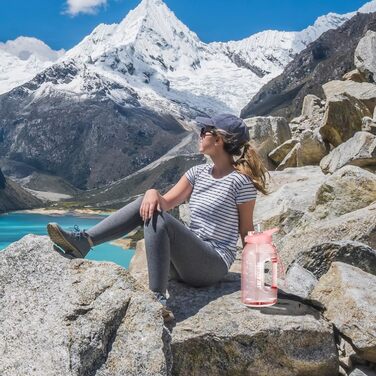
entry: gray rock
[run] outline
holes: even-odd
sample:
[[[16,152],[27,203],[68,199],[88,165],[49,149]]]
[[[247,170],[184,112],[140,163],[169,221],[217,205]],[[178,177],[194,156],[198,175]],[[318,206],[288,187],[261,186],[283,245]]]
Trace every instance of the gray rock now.
[[[266,196],[261,194],[257,199],[254,211],[254,224],[260,223],[263,229],[272,228],[276,226],[280,227],[280,231],[274,235],[278,239],[282,237],[294,229],[301,218],[308,209],[314,200],[316,192],[325,179],[325,175],[322,172],[319,166],[303,166],[305,167],[287,168],[282,171],[270,171],[271,177],[268,187],[270,194]]]
[[[365,104],[370,112],[372,113],[375,107],[376,103],[376,86],[374,83],[362,82],[361,83],[347,80],[348,81],[334,80],[323,84],[323,90],[327,101],[334,99],[338,96],[343,94],[355,98]]]
[[[350,139],[356,132],[361,131],[362,123],[361,119],[365,116],[370,116],[371,113],[365,104],[359,100],[345,93],[346,94],[338,94],[327,101],[321,127],[319,129],[320,132],[324,141],[330,143],[335,147]]]
[[[237,257],[228,274],[218,283],[209,287],[194,288],[180,280],[173,278],[170,269],[170,278],[168,286],[168,301],[176,319],[176,325],[173,329],[171,347],[174,360],[172,374],[177,375],[194,375],[251,374],[257,368],[257,374],[265,374],[298,375],[306,373],[310,375],[331,375],[338,367],[337,351],[333,346],[333,339],[330,327],[320,319],[320,313],[303,302],[298,296],[279,290],[278,303],[271,307],[255,309],[244,306],[240,300],[241,278],[240,274],[241,252],[238,252]],[[138,263],[132,264],[131,273],[143,284],[147,284],[147,264],[143,240],[138,242]]]
[[[355,50],[354,57],[354,63],[358,70],[363,73],[363,74],[369,82],[376,82],[376,55],[374,52],[376,49],[376,31],[368,30],[363,38],[359,42]]]
[[[318,219],[331,218],[366,207],[376,200],[376,175],[357,166],[347,165],[335,171],[332,175],[327,175],[326,179],[322,183],[317,190],[314,201],[310,208],[311,214]]]
[[[296,295],[304,299],[308,299],[310,293],[316,285],[318,281],[314,274],[309,271],[300,265],[300,264],[296,262],[291,265],[286,274],[286,280],[287,288],[285,291]]]
[[[376,372],[369,368],[364,366],[358,366],[348,375],[351,376],[376,376]]]
[[[252,145],[259,154],[267,168],[273,170],[275,167],[272,162],[268,157],[268,154],[275,148],[291,138],[291,131],[284,117],[273,117],[269,116],[267,117],[257,117],[244,119],[244,120],[248,127]]]
[[[333,262],[328,272],[321,278],[311,294],[312,298],[319,301],[324,304],[325,308],[324,316],[335,325],[338,330],[345,336],[350,339],[353,346],[357,354],[362,358],[371,362],[376,362],[376,323],[375,319],[376,311],[376,293],[375,289],[376,283],[376,276],[365,272],[358,268],[341,262]]]
[[[332,173],[342,167],[349,164],[364,167],[374,167],[376,164],[376,136],[368,132],[360,131],[354,134],[354,136],[342,144],[335,148],[326,156],[321,160],[320,165],[321,168],[324,173]]]
[[[112,263],[97,262],[80,259],[72,259],[54,250],[53,245],[47,236],[27,235],[0,252],[0,348],[0,375],[5,376],[26,375],[30,376],[75,375],[167,375],[171,369],[170,338],[164,326],[159,304],[153,297],[151,292],[146,290],[132,277],[128,271]]]
[[[357,69],[355,69],[343,75],[342,79],[345,80],[350,80],[356,82],[367,82],[367,80],[365,76]]]
[[[296,139],[289,139],[271,151],[268,155],[268,156],[273,162],[277,164],[281,163],[284,159],[298,142],[298,140]]]
[[[276,170],[282,170],[288,167],[298,167],[308,165],[314,165],[319,163],[323,157],[329,153],[329,148],[323,141],[318,129],[311,130],[306,128],[298,137],[298,141],[288,153],[277,167]]]
[[[182,376],[189,375],[278,375],[282,376],[305,375],[315,376],[334,375],[338,372],[338,355],[330,325],[321,319],[317,310],[304,304],[296,297],[288,297],[280,290],[278,304],[270,307],[255,309],[244,306],[240,300],[240,277],[238,273],[229,273],[227,277],[217,285],[209,288],[191,288],[183,283],[173,281],[170,286],[171,306],[178,322],[173,330],[172,349],[174,361],[172,374]]]
[[[304,97],[301,115],[311,119],[315,117],[317,113],[323,106],[321,102],[321,99],[315,95],[311,94],[309,94]]]
[[[366,272],[376,276],[376,250],[367,245],[357,241],[340,240],[340,241],[327,242],[319,244],[304,252],[300,253],[296,260],[296,263],[313,274],[318,279],[328,272],[332,262],[336,262],[339,261],[356,267]]]
[[[376,121],[370,117],[366,117],[368,116],[362,118],[362,131],[366,131],[376,135]]]
[[[297,167],[298,167],[298,157],[301,146],[300,142],[297,142],[284,158],[281,162],[276,168],[277,171],[280,171],[286,168]]]
[[[346,240],[355,240],[363,243],[374,249],[376,248],[376,238],[374,234],[376,233],[376,201],[370,205],[366,207],[334,218],[317,221],[313,216],[306,212],[296,224],[294,228],[289,233],[282,237],[278,238],[277,244],[282,258],[286,266],[290,265],[299,255],[315,246],[328,242]]]

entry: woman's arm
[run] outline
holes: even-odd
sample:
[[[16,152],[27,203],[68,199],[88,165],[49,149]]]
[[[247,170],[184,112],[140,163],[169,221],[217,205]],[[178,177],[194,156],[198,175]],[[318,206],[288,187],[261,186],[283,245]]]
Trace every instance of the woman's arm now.
[[[162,210],[167,211],[173,208],[188,199],[192,193],[193,187],[185,176],[183,175],[177,183],[166,193],[162,196],[158,191],[160,205]]]
[[[241,237],[242,243],[244,248],[245,244],[245,240],[244,239],[248,232],[249,231],[254,231],[253,218],[253,214],[254,208],[256,201],[256,199],[240,204],[237,205],[238,209],[239,217],[239,233]]]

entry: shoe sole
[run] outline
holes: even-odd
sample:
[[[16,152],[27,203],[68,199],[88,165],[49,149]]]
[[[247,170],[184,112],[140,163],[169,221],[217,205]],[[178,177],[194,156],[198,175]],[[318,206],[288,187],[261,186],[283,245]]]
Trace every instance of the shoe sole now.
[[[52,223],[48,223],[47,228],[48,234],[52,241],[60,247],[67,253],[77,258],[84,258],[80,251],[69,242],[68,242],[60,231],[57,225]]]

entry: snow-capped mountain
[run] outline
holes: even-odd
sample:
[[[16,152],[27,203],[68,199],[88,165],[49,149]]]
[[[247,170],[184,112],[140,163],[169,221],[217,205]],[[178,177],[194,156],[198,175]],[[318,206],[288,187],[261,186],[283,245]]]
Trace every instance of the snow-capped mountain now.
[[[95,188],[130,175],[165,155],[188,136],[189,121],[197,115],[228,111],[237,114],[262,85],[281,72],[297,52],[326,29],[338,26],[345,21],[346,17],[331,15],[320,18],[310,27],[300,32],[293,33],[266,31],[237,42],[205,44],[176,17],[161,0],[144,0],[118,24],[100,25],[89,35],[50,66],[36,74],[34,78],[0,96],[0,157],[19,162],[61,177],[80,189]],[[10,55],[19,58],[20,49]],[[368,10],[376,5],[374,0]]]
[[[0,94],[4,93],[15,87],[20,85],[32,79],[36,74],[50,66],[66,53],[64,50],[54,51],[42,41],[35,38],[21,36],[13,40],[8,41],[4,43],[0,43]]]
[[[117,83],[118,89],[107,90],[109,97],[124,106],[129,98],[129,93],[137,93],[141,104],[179,116],[187,117],[194,111],[209,113],[220,111],[238,113],[264,84],[279,74],[293,57],[324,32],[331,28],[337,28],[356,13],[353,12],[342,15],[332,13],[318,18],[314,24],[301,31],[289,32],[266,30],[239,41],[204,43],[178,19],[162,0],[143,0],[118,24],[100,24],[77,45],[66,53],[59,61],[65,64],[74,64],[77,68],[77,75],[68,83],[59,84],[46,82],[34,93],[37,97],[42,96],[51,91],[57,90],[80,97],[93,93],[87,88],[98,88],[98,81]],[[376,1],[371,1],[360,8],[358,12],[369,12],[376,11]]]

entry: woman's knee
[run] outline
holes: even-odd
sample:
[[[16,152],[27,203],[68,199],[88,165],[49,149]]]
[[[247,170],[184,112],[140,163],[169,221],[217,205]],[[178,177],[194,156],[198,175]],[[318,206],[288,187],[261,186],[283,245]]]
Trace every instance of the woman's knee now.
[[[159,211],[155,210],[150,218],[145,221],[144,224],[144,229],[152,229],[155,231],[159,230],[159,231],[163,230],[167,230],[168,224],[165,217],[164,213]]]

